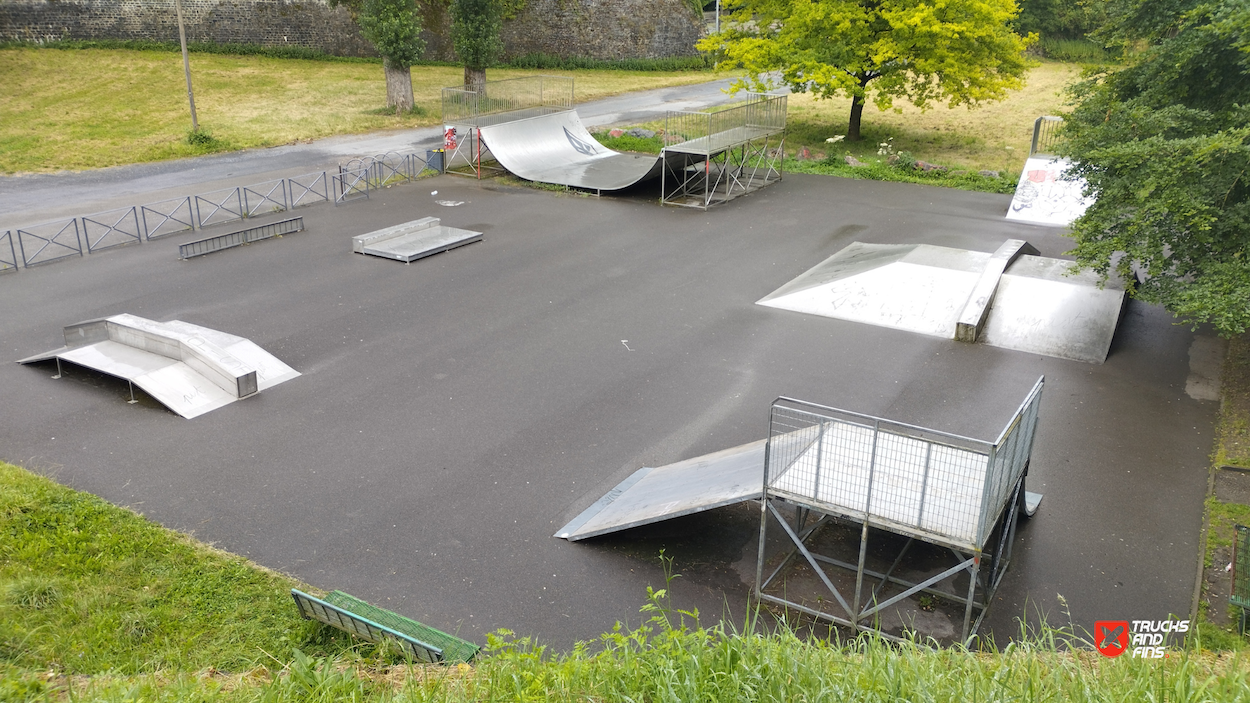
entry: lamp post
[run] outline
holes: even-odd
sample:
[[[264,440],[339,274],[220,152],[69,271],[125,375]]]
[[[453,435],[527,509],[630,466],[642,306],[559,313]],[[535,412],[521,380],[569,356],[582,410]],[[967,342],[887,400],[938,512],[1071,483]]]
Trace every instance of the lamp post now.
[[[716,0],[716,12],[715,27],[716,33],[720,33],[720,8],[721,4],[720,0]]]
[[[192,122],[192,132],[198,131],[198,123],[192,87],[191,76],[189,68],[189,62],[181,2],[181,0],[175,0],[175,4],[177,16],[182,55]]]

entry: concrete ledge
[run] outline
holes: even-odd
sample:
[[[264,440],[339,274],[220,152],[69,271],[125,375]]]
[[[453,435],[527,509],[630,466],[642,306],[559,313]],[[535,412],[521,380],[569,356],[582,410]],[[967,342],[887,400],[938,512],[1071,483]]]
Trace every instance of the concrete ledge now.
[[[1019,256],[1025,254],[1037,256],[1039,252],[1024,240],[1010,239],[1003,243],[991,256],[985,267],[956,323],[955,340],[975,344],[985,323],[988,311],[993,301],[1002,275],[1008,266]]]

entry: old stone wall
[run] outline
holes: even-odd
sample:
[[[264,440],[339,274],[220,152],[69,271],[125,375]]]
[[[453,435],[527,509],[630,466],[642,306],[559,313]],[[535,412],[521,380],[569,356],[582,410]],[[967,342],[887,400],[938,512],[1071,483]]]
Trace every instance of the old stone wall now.
[[[505,24],[502,35],[507,57],[534,53],[609,59],[685,56],[696,53],[692,45],[702,35],[702,24],[685,0],[529,0],[520,15]],[[303,47],[346,56],[374,55],[344,8],[331,9],[325,0],[182,0],[188,41]],[[115,39],[177,41],[178,34],[173,0],[0,0],[0,40]],[[449,37],[450,19],[443,2],[427,2],[427,59],[455,60]]]

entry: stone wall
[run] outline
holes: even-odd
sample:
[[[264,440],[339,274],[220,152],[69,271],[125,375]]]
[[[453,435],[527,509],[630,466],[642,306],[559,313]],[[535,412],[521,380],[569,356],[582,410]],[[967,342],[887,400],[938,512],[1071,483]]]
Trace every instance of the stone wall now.
[[[508,57],[533,53],[606,59],[670,57],[696,54],[693,45],[703,32],[702,23],[685,0],[529,0],[519,16],[505,24],[502,35]],[[182,0],[188,41],[251,44],[273,47],[298,46],[346,56],[366,56],[374,53],[343,8],[331,9],[325,0]],[[0,40],[133,39],[178,41],[173,0],[0,0]],[[427,16],[427,59],[455,60],[449,38],[450,20],[444,4],[434,0]]]

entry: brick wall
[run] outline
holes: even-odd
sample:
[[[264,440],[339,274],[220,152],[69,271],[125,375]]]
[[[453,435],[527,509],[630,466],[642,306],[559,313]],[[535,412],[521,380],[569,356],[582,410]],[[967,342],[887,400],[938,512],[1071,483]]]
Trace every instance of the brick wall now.
[[[701,36],[702,24],[684,0],[529,0],[519,17],[505,24],[503,36],[508,56],[532,53],[599,58],[647,58],[692,55],[694,42]],[[182,0],[188,41],[306,47],[344,56],[373,55],[344,8],[331,9],[325,0]],[[173,0],[0,0],[0,40],[92,39],[137,39],[177,41],[178,35]],[[427,58],[455,60],[448,37],[449,17],[444,10],[435,9],[427,18]]]

